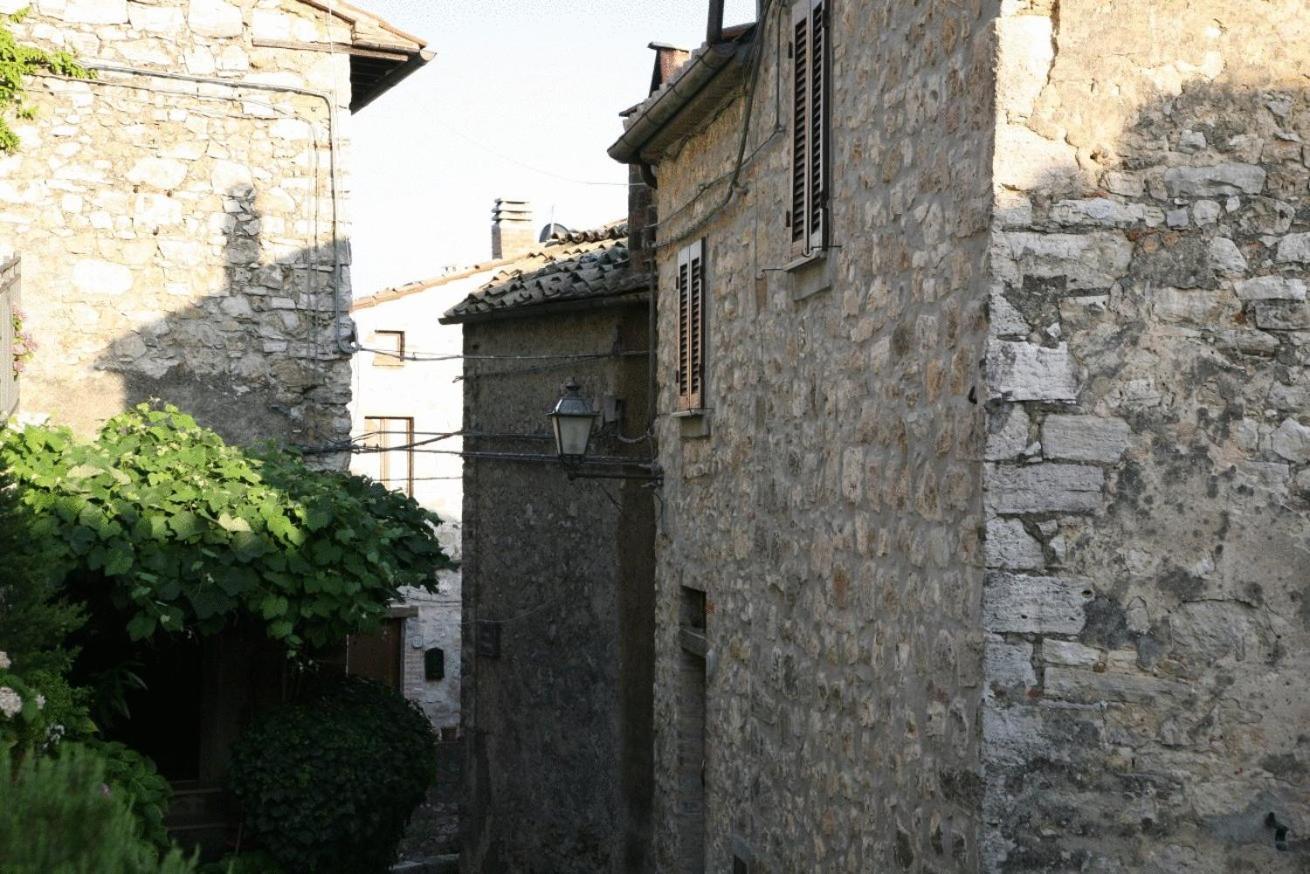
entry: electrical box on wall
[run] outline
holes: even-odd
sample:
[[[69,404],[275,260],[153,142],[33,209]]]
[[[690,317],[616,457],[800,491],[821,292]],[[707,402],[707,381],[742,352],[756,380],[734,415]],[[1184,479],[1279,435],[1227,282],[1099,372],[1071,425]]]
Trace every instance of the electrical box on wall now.
[[[494,659],[500,658],[501,651],[500,640],[500,623],[480,619],[477,623],[476,638],[476,652],[479,657]]]

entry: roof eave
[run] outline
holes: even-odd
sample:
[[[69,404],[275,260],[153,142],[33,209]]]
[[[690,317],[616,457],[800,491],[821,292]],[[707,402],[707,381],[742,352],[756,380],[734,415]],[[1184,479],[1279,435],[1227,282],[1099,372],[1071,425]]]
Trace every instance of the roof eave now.
[[[547,301],[515,307],[460,314],[448,312],[437,320],[444,325],[467,324],[563,314],[581,311],[648,303],[651,288],[648,282],[625,290],[618,290],[600,295]]]
[[[624,133],[607,151],[611,158],[621,163],[654,163],[663,149],[692,131],[743,79],[752,45],[752,32],[748,31],[735,40],[702,47],[679,73],[663,90],[636,108],[629,117]]]
[[[364,94],[352,94],[351,107],[351,114],[359,112],[427,63],[435,57],[435,52],[425,49],[421,49],[409,57],[409,59],[398,65]]]

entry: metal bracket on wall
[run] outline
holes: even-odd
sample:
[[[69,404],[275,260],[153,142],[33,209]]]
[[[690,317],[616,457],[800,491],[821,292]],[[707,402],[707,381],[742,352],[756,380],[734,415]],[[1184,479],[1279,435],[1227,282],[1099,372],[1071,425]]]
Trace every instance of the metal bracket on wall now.
[[[658,485],[663,483],[663,469],[656,463],[633,462],[630,470],[610,471],[582,471],[581,466],[629,467],[629,465],[615,465],[607,463],[563,462],[568,480],[583,479],[611,479],[651,481]]]

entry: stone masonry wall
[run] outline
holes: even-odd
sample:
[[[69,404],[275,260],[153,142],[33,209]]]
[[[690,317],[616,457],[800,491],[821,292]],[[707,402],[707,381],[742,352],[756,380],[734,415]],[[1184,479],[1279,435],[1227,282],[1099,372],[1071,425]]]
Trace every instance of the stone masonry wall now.
[[[16,30],[21,40],[76,51],[81,59],[137,68],[137,73],[102,72],[92,83],[33,76],[28,87],[37,118],[15,125],[23,141],[19,153],[0,159],[0,243],[23,256],[24,302],[41,349],[23,380],[24,412],[47,414],[84,432],[131,404],[156,396],[177,404],[238,442],[274,438],[310,445],[339,440],[348,434],[349,360],[338,348],[334,298],[350,299],[345,267],[334,277],[334,260],[350,260],[346,225],[333,225],[331,144],[327,104],[314,97],[241,88],[246,81],[335,92],[341,122],[349,118],[349,61],[345,55],[255,47],[254,40],[349,40],[346,26],[295,0],[36,0],[32,13]],[[232,85],[196,84],[149,75],[151,71],[221,78]],[[341,196],[348,188],[338,154],[334,181]],[[3,12],[28,4],[2,0]]]
[[[590,455],[650,458],[647,443],[621,444],[614,436],[642,434],[648,415],[648,359],[643,355],[585,360],[514,361],[509,356],[590,354],[647,348],[648,306],[639,302],[463,324],[465,401],[465,452],[527,454],[528,460],[469,456],[464,463],[461,720],[465,745],[461,864],[463,872],[559,872],[637,874],[650,871],[652,551],[655,505],[647,481],[570,478],[557,459],[547,414],[568,378],[576,378],[585,396],[598,403],[607,397],[623,400],[621,422],[607,424],[593,437]]]
[[[1303,2],[1006,0],[1000,34],[988,383],[985,770],[985,871],[1306,871],[1310,858],[1310,589],[1307,584],[1310,495],[1310,306],[1305,292],[1310,251],[1310,41],[1310,18]]]
[[[698,851],[700,764],[694,738],[698,703],[680,635],[704,591],[706,633],[704,871],[732,871],[734,854],[760,871],[970,870],[978,865],[981,555],[983,414],[972,389],[984,350],[988,224],[991,206],[993,3],[928,0],[917,3],[832,3],[832,251],[805,269],[778,270],[794,257],[784,216],[790,182],[788,117],[790,64],[776,15],[769,23],[743,193],[722,213],[709,215],[724,189],[712,184],[690,210],[681,210],[705,184],[731,169],[741,124],[741,98],[657,166],[659,230],[659,448],[666,479],[657,554],[656,789],[655,832],[659,871],[691,870]],[[707,437],[704,424],[675,418],[676,304],[674,276],[679,233],[703,219],[707,270]]]

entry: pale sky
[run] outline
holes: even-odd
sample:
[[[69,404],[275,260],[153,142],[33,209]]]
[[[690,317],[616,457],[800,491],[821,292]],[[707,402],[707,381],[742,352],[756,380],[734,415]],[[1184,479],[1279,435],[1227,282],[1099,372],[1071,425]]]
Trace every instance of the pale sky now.
[[[538,229],[552,218],[574,229],[595,226],[626,215],[626,169],[604,154],[623,129],[617,112],[645,98],[654,58],[646,44],[655,40],[691,48],[703,42],[709,0],[352,0],[400,28],[426,39],[436,58],[352,119],[351,186],[355,295],[362,296],[387,287],[439,274],[445,265],[467,265],[489,257],[491,208],[496,197],[532,201]],[[727,0],[725,19],[729,25],[754,19],[755,0]]]

